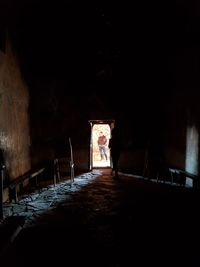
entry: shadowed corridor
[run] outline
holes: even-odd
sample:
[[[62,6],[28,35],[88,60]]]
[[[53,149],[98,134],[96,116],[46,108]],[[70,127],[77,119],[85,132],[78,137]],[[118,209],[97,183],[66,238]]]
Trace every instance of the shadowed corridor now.
[[[130,3],[111,1],[76,2],[72,1],[2,0],[0,6],[0,166],[1,170],[0,197],[0,262],[1,266],[78,266],[96,267],[157,266],[200,266],[198,246],[199,237],[200,141],[200,66],[199,62],[200,40],[199,0],[153,3],[148,1],[134,4]],[[103,162],[93,165],[92,150],[96,145],[92,130],[96,122],[99,130],[105,122],[109,124],[107,135],[109,139],[112,126],[119,130],[121,152],[119,164],[120,180],[114,180],[110,174],[111,161]],[[72,184],[67,181],[62,181],[53,186],[53,180],[59,172],[64,176],[68,171],[66,167],[60,168],[58,162],[65,164],[70,154],[70,167],[79,173]],[[51,185],[40,188],[29,194],[27,186],[43,178],[51,181]],[[5,203],[10,200],[15,200],[18,192],[28,194],[22,195],[19,203]],[[10,246],[6,241],[14,231],[16,235]],[[14,229],[19,219],[25,220],[23,227]],[[158,183],[135,176],[142,175],[151,179],[159,179]],[[68,140],[73,145],[73,160],[70,146]],[[89,172],[94,167],[100,167]]]
[[[74,192],[71,199],[67,199],[56,205],[54,209],[38,216],[34,223],[23,228],[5,254],[6,266],[27,266],[28,261],[32,265],[58,266],[62,265],[69,266],[145,266],[149,265],[158,266],[183,266],[199,266],[198,250],[199,228],[199,222],[197,210],[197,195],[191,189],[156,183],[146,180],[121,174],[119,180],[114,180],[110,175],[110,169],[99,169],[90,173],[97,173],[96,177],[78,191]]]

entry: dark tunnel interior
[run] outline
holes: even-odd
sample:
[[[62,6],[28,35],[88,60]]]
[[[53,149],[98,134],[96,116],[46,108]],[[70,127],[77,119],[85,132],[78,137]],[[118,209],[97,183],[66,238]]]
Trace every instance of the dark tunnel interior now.
[[[196,215],[198,207],[200,155],[199,151],[200,115],[200,78],[200,5],[197,0],[185,1],[147,1],[139,2],[104,0],[91,1],[3,0],[0,4],[0,151],[1,175],[0,198],[0,235],[6,220],[21,212],[15,211],[14,205],[23,201],[23,195],[30,191],[31,184],[34,191],[41,184],[39,193],[42,197],[42,201],[49,198],[48,194],[43,194],[43,186],[57,183],[53,198],[49,192],[52,205],[59,203],[59,207],[52,216],[48,213],[41,218],[33,232],[25,227],[21,232],[18,240],[5,253],[17,255],[16,264],[23,266],[30,256],[30,252],[24,245],[29,238],[34,241],[30,246],[32,250],[38,236],[50,252],[53,249],[46,240],[56,243],[60,242],[56,235],[67,237],[66,227],[72,227],[75,237],[70,233],[69,240],[75,246],[77,242],[84,243],[89,239],[91,252],[98,258],[98,249],[103,255],[100,261],[95,264],[85,254],[85,248],[80,254],[84,263],[93,266],[131,266],[135,264],[128,246],[121,247],[127,234],[129,243],[135,239],[133,247],[137,261],[144,257],[138,247],[144,245],[142,239],[151,249],[144,249],[153,265],[164,266],[166,256],[163,251],[168,251],[168,247],[161,238],[160,231],[167,242],[178,234],[178,239],[172,244],[173,250],[181,254],[181,261],[176,257],[178,267],[182,262],[184,253],[189,255],[187,259],[189,266],[197,266],[189,256],[196,253],[195,248],[185,249],[192,240],[189,234],[184,235],[186,227],[196,239],[199,234]],[[113,128],[118,130],[120,140],[119,181],[112,179],[113,163],[108,144]],[[79,187],[81,178],[92,181],[92,185],[86,184],[80,196],[76,195],[72,207],[64,203],[63,187],[69,195]],[[97,143],[97,135],[103,130],[107,138],[106,148],[110,161],[101,161]],[[162,263],[153,257],[154,247],[152,240],[155,236],[155,241],[163,245],[164,250],[158,249],[158,253],[162,258]],[[178,232],[172,227],[173,215],[175,223],[180,224]],[[147,220],[155,235],[149,231],[143,220]],[[21,248],[26,255],[22,262],[19,256]],[[31,204],[26,200],[26,212],[30,212]],[[147,257],[137,266],[146,266]],[[73,182],[69,188],[60,182]],[[168,237],[162,225],[172,232]],[[43,260],[42,242],[38,247]],[[115,257],[115,248],[118,253],[123,249],[121,256]],[[68,246],[69,252],[76,258],[75,252]],[[46,220],[50,220],[50,225],[45,227]],[[58,201],[58,194],[63,202]],[[94,182],[92,177],[98,177]],[[7,266],[13,262],[7,261]],[[185,235],[185,242],[181,242]],[[162,224],[158,225],[160,219]]]

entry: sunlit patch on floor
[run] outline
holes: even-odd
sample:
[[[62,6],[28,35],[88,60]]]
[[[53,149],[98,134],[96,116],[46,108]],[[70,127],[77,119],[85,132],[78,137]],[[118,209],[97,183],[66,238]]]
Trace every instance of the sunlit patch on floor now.
[[[16,203],[4,203],[4,217],[13,216],[26,216],[26,221],[24,227],[32,225],[37,218],[47,212],[50,211],[64,201],[69,200],[72,196],[72,195],[80,190],[85,186],[89,184],[92,180],[96,179],[101,174],[101,170],[94,170],[91,172],[85,173],[75,177],[74,182],[69,181],[65,181],[54,185],[50,185],[27,195],[25,195]]]

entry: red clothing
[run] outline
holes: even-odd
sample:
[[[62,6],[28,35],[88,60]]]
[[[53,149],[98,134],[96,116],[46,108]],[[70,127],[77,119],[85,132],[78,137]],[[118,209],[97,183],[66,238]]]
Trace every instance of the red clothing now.
[[[105,145],[107,143],[107,139],[105,135],[101,135],[103,136],[99,136],[98,141],[98,145]]]

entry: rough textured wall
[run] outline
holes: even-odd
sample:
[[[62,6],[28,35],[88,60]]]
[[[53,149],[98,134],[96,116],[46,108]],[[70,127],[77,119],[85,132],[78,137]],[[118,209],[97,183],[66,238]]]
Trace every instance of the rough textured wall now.
[[[32,165],[37,164],[42,161],[64,156],[67,152],[68,146],[68,137],[71,137],[74,154],[75,167],[79,169],[88,169],[89,163],[90,127],[87,120],[94,119],[116,119],[121,133],[122,149],[119,166],[122,171],[126,171],[141,175],[143,172],[145,161],[145,154],[149,145],[154,156],[158,157],[162,157],[166,164],[183,168],[185,163],[185,153],[186,139],[185,135],[186,127],[186,107],[185,103],[188,96],[181,97],[173,92],[166,92],[164,96],[149,93],[148,97],[144,99],[143,95],[140,96],[138,91],[134,94],[134,98],[129,98],[125,95],[115,98],[116,108],[108,97],[102,99],[98,96],[92,95],[78,96],[67,96],[59,83],[49,85],[44,83],[39,85],[32,91],[31,104],[31,129],[32,151]]]
[[[11,180],[22,174],[30,169],[30,163],[29,148],[30,144],[29,127],[28,107],[29,101],[29,97],[28,90],[21,74],[17,59],[14,53],[11,45],[8,39],[7,41],[5,54],[0,51],[0,142],[0,146],[3,151],[5,161],[8,173]]]

